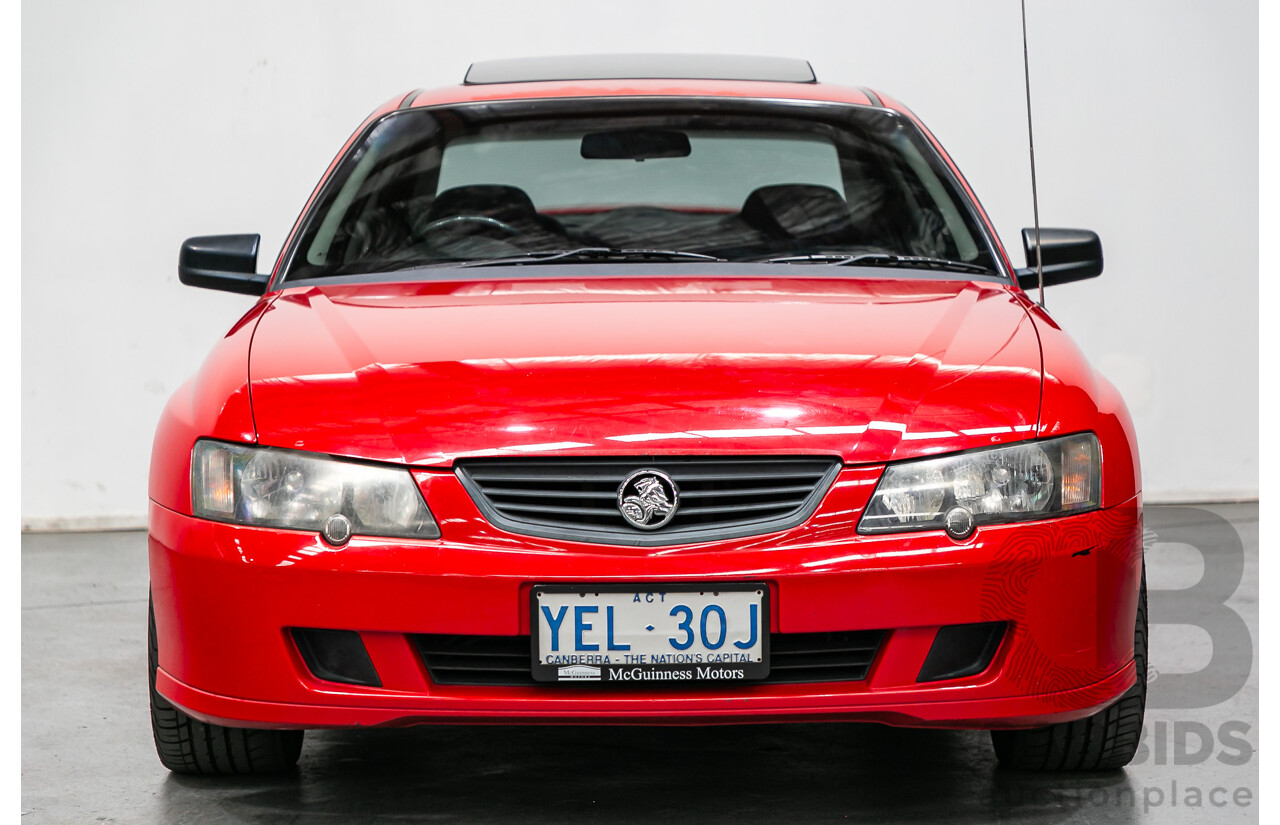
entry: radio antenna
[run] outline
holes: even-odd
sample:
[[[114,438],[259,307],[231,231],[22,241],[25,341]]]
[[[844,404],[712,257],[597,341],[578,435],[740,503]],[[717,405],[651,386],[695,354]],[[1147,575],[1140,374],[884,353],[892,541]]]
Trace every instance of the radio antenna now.
[[[1036,253],[1036,262],[1039,292],[1039,305],[1045,308],[1043,267],[1038,200],[1032,121],[1031,99],[1029,73],[1029,61],[1027,45],[1027,35],[1025,5],[1025,0],[1021,0],[1022,32],[1024,51],[1024,79],[1025,83],[1030,161]]]

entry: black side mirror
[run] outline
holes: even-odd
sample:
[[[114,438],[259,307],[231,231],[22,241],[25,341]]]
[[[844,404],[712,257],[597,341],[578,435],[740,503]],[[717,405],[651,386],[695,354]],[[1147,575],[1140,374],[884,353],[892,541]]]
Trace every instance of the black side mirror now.
[[[270,279],[270,275],[257,273],[256,268],[260,236],[256,234],[193,237],[185,241],[181,248],[178,270],[181,283],[193,286],[252,295],[264,295]]]
[[[1043,271],[1044,285],[1048,286],[1096,277],[1103,271],[1103,258],[1100,238],[1096,233],[1086,230],[1041,227],[1040,232],[1040,250],[1043,254]],[[1026,291],[1038,287],[1036,232],[1031,228],[1023,228],[1022,235],[1028,267],[1016,271],[1019,285]]]

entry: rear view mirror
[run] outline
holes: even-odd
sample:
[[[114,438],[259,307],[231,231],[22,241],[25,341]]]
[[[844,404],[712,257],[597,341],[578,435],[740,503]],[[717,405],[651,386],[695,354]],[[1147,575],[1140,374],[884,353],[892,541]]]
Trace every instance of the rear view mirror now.
[[[1103,256],[1099,236],[1092,231],[1075,229],[1047,228],[1039,229],[1043,266],[1044,285],[1048,286],[1091,278],[1100,275],[1103,269]],[[1038,287],[1036,232],[1031,228],[1023,228],[1022,234],[1028,267],[1016,271],[1019,285],[1026,291]]]
[[[193,237],[185,241],[181,248],[178,271],[180,281],[187,285],[253,295],[265,294],[270,275],[258,274],[256,268],[260,236],[256,234]]]
[[[650,159],[688,157],[691,152],[690,140],[684,132],[657,130],[637,130],[588,133],[582,138],[581,155],[584,159],[628,159],[639,161]]]

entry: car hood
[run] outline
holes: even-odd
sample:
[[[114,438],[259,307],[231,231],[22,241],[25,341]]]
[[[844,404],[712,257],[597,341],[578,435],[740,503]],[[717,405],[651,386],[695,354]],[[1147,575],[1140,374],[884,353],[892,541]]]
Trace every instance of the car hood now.
[[[305,286],[284,290],[263,314],[253,337],[249,365],[252,412],[260,443],[373,460],[439,467],[473,455],[839,454],[846,462],[880,462],[1031,437],[1037,421],[1041,387],[1041,361],[1035,328],[1013,292],[996,283],[891,277],[793,278],[666,277],[587,279],[566,267],[549,276],[522,270],[510,279]]]

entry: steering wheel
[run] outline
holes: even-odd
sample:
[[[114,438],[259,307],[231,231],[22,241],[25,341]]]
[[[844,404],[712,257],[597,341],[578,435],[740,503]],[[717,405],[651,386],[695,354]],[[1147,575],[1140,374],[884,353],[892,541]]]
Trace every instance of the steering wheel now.
[[[467,223],[476,224],[500,231],[508,236],[523,235],[523,231],[509,224],[491,217],[475,215],[456,215],[438,219],[429,223],[421,231],[422,235],[443,228]]]

